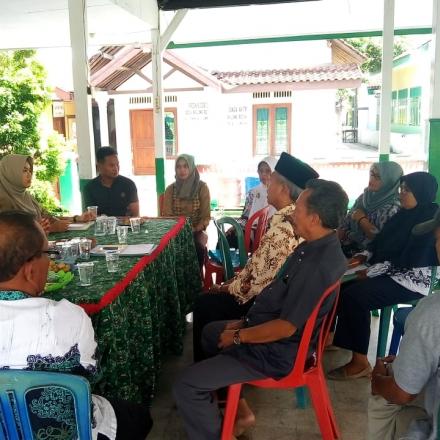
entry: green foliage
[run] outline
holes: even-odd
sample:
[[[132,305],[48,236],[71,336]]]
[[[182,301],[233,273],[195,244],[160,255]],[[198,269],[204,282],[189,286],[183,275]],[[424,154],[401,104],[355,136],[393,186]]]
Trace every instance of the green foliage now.
[[[41,115],[50,103],[49,89],[46,83],[46,73],[44,68],[35,58],[35,51],[31,50],[12,51],[0,52],[0,158],[10,153],[27,154],[34,158],[34,169],[35,173],[32,192],[41,204],[43,208],[50,212],[57,211],[59,207],[55,195],[49,182],[53,182],[63,171],[63,165],[61,159],[61,149],[64,144],[63,138],[56,134],[50,136],[42,143],[39,125]]]
[[[382,37],[361,37],[363,38],[345,39],[346,42],[354,47],[368,58],[365,63],[363,63],[361,67],[362,71],[372,73],[377,73],[381,71],[382,53]],[[406,40],[402,37],[395,37],[394,42],[394,58],[406,51],[407,45]]]
[[[62,215],[64,211],[60,205],[57,199],[51,183],[47,181],[43,181],[34,179],[31,187],[29,191],[37,201],[43,209],[46,212],[52,215]]]

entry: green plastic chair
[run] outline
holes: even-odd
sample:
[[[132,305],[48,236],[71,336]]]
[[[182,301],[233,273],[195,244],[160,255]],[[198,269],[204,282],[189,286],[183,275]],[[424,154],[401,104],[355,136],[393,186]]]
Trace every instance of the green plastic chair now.
[[[230,250],[229,244],[226,237],[224,225],[231,225],[235,230],[238,243],[239,257],[239,268],[243,269],[247,262],[248,257],[245,245],[243,229],[237,221],[231,217],[225,217],[213,221],[217,229],[220,250],[222,257],[222,263],[224,271],[224,282],[234,277],[235,273]]]
[[[13,370],[1,370],[0,375],[0,440],[35,440],[43,438],[62,438],[66,440],[88,440],[92,439],[91,416],[91,400],[90,387],[88,381],[82,377],[71,374],[37,371]]]
[[[397,303],[396,305],[384,307],[385,308],[380,309],[380,319],[379,328],[377,349],[376,356],[381,357],[385,356],[387,346],[388,336],[391,318],[391,312],[395,311],[397,307]],[[437,271],[437,267],[433,266],[431,269],[431,280],[430,289],[428,295],[432,293],[436,280]],[[407,304],[415,306],[419,300],[412,300],[414,301],[402,302],[400,304]]]

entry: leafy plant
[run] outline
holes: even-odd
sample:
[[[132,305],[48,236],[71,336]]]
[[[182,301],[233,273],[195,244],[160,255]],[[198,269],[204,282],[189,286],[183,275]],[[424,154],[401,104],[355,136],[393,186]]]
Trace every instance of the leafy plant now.
[[[41,115],[50,103],[50,91],[46,83],[46,73],[44,68],[35,58],[35,50],[20,50],[0,52],[0,158],[10,153],[26,154],[34,157],[35,173],[32,192],[45,209],[51,212],[60,208],[49,182],[53,182],[63,171],[63,165],[61,161],[61,149],[64,144],[61,136],[55,134],[47,137],[43,143],[39,125]]]
[[[362,37],[358,38],[346,39],[345,41],[354,47],[368,58],[361,66],[362,71],[372,73],[377,73],[381,71],[382,55],[382,44],[381,46],[382,38],[380,37]],[[402,37],[396,37],[394,40],[394,47],[393,52],[394,58],[407,50],[407,45],[406,40]]]

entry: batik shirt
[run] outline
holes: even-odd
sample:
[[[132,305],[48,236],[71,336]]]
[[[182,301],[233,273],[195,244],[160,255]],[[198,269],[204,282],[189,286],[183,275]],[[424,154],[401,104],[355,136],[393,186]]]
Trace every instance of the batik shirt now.
[[[62,300],[58,302],[39,297],[31,297],[20,291],[0,291],[0,369],[18,369],[48,371],[79,374],[87,377],[96,373],[95,352],[97,345],[94,339],[94,331],[90,319],[82,308],[66,300]],[[112,440],[116,438],[116,418],[113,408],[107,400],[100,396],[92,395],[94,424],[93,439],[97,438],[98,432],[103,434]]]
[[[295,235],[291,224],[288,218],[294,211],[295,205],[291,204],[273,214],[269,229],[261,240],[259,247],[253,254],[241,272],[233,279],[228,288],[230,293],[235,296],[240,303],[244,303],[260,293],[275,277],[287,258],[301,241]]]

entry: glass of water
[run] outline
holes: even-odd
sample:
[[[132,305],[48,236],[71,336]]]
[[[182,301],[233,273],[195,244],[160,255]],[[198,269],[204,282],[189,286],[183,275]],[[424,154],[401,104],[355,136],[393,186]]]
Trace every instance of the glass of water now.
[[[130,222],[132,231],[135,235],[136,234],[140,233],[141,227],[141,218],[137,217],[133,218],[130,218]]]
[[[106,235],[107,229],[107,217],[100,216],[102,217],[97,217],[95,223],[95,236],[101,236]]]
[[[113,235],[116,233],[117,219],[116,217],[107,217],[107,234]]]
[[[106,259],[107,269],[109,273],[114,273],[118,272],[119,268],[119,253],[114,251],[107,251],[105,255]]]
[[[97,217],[98,213],[98,206],[88,206],[87,209],[88,212],[94,215],[95,219]]]
[[[127,238],[129,226],[117,226],[116,228],[118,239],[119,244],[126,244],[127,242]]]
[[[87,260],[90,258],[90,254],[92,241],[90,239],[82,238],[79,244],[80,252],[80,258]]]
[[[80,285],[83,286],[90,286],[92,283],[93,274],[93,270],[94,264],[91,262],[82,262],[77,264],[80,280]]]

